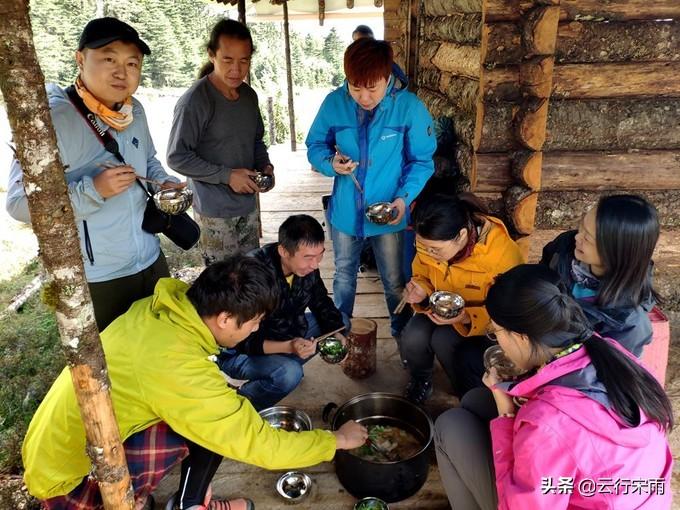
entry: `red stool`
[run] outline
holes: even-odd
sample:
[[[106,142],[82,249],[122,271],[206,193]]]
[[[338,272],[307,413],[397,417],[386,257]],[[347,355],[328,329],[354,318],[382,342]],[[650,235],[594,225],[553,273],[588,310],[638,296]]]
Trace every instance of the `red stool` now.
[[[668,319],[659,308],[655,307],[648,315],[651,321],[653,330],[651,343],[645,346],[641,359],[646,368],[655,376],[662,386],[665,386],[665,379],[668,361],[670,336],[670,327]]]

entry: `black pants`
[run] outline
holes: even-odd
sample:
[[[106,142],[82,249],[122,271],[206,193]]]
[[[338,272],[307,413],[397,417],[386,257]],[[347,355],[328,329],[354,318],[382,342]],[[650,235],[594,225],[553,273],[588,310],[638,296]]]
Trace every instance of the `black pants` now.
[[[209,486],[222,460],[221,456],[190,441],[186,440],[187,445],[189,449],[189,456],[182,461],[180,483],[176,504],[179,509],[185,509],[195,505],[202,505]]]
[[[435,355],[441,364],[457,395],[461,396],[471,389],[482,385],[482,378],[484,373],[483,358],[483,352],[493,343],[485,337],[463,337],[451,326],[439,326],[435,324],[424,314],[417,314],[411,318],[403,332],[401,338],[401,350],[402,358],[406,363],[412,377],[417,378],[431,378],[433,369]]]
[[[126,312],[133,302],[153,294],[156,283],[160,278],[170,276],[168,265],[163,253],[161,252],[155,262],[145,269],[133,275],[105,281],[88,284],[94,308],[96,323],[100,332],[104,330],[114,319]]]

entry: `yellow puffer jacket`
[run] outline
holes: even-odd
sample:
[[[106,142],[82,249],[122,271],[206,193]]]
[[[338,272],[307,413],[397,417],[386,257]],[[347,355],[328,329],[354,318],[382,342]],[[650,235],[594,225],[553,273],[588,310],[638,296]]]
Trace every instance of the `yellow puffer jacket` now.
[[[229,458],[271,469],[304,467],[329,460],[334,456],[336,441],[332,432],[320,430],[292,433],[272,428],[262,420],[249,401],[230,389],[211,357],[219,351],[216,341],[186,296],[187,284],[166,277],[157,284],[154,295],[133,304],[129,311],[112,323],[101,335],[110,375],[112,399],[122,440],[162,420],[180,435],[212,451]],[[73,490],[90,471],[91,463],[85,452],[85,435],[68,369],[64,369],[51,388],[31,421],[22,449],[26,484],[31,494],[41,500],[66,494]]]
[[[418,249],[412,265],[413,279],[429,294],[437,290],[454,292],[462,296],[466,303],[465,310],[469,313],[471,324],[454,323],[454,327],[462,336],[476,336],[484,334],[490,320],[484,304],[488,291],[496,276],[524,262],[518,246],[510,237],[506,228],[501,220],[490,216],[483,216],[489,227],[485,227],[470,256],[459,262],[452,264],[438,261],[429,255],[422,249]],[[416,311],[423,311],[416,304]]]

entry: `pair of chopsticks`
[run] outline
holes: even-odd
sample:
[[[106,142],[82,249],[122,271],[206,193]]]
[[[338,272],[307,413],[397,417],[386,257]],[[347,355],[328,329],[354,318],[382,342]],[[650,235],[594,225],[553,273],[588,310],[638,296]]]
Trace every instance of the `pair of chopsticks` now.
[[[394,308],[393,313],[395,315],[400,314],[403,310],[405,306],[407,303],[406,296],[404,295],[396,307]]]
[[[336,152],[340,157],[341,159],[341,163],[345,163],[352,159],[348,157],[344,155],[344,154],[340,149],[336,143],[335,148]],[[362,194],[363,194],[363,190],[361,186],[353,172],[350,172],[349,175],[352,179],[358,191]]]
[[[149,183],[159,187],[159,189],[180,188],[184,188],[184,183],[176,183],[170,182],[162,183],[159,181],[138,175],[136,175],[136,178],[141,181]],[[120,166],[110,162],[106,162],[96,165],[99,167],[104,169],[113,168]]]
[[[321,341],[345,329],[344,325],[343,327],[337,329],[333,331],[320,336],[314,339],[317,342]]]

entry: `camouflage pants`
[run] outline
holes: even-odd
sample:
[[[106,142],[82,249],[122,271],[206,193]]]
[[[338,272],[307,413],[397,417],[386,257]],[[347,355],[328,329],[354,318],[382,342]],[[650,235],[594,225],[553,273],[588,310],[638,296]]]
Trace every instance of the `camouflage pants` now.
[[[201,229],[199,247],[206,265],[237,253],[246,253],[259,247],[259,216],[257,207],[254,211],[245,216],[229,218],[213,218],[194,213],[194,217]]]

